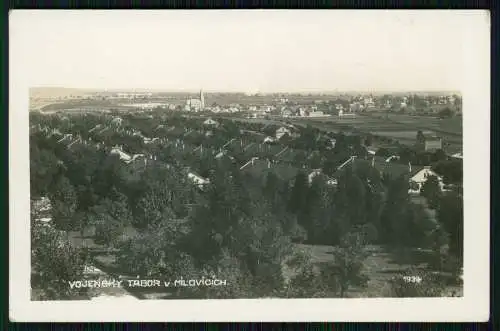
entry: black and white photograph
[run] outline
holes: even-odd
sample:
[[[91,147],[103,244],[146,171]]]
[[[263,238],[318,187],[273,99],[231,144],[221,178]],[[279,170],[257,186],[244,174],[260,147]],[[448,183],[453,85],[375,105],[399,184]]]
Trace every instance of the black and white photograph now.
[[[302,320],[307,318],[347,320],[452,319],[489,318],[489,14],[485,11],[358,11],[240,10],[202,11],[48,11],[12,11],[10,17],[10,247],[11,319],[46,321],[100,319],[151,321],[237,318]]]

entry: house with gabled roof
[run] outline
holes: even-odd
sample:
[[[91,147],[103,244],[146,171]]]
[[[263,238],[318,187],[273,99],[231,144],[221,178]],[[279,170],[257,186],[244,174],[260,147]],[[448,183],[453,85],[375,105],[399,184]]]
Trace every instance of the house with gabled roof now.
[[[64,136],[56,142],[59,143],[68,143],[72,141],[73,137],[73,135],[71,134],[64,134]]]
[[[215,126],[215,127],[219,126],[219,123],[218,122],[213,120],[210,118],[209,118],[203,122],[203,125],[208,126]]]
[[[135,154],[131,155],[123,151],[123,150],[122,146],[115,146],[110,150],[110,155],[115,155],[119,156],[120,160],[127,164],[140,160],[144,160],[144,163],[147,163],[147,160],[144,154]]]
[[[275,135],[277,140],[281,139],[284,135],[291,135],[291,130],[288,128],[284,126],[281,127],[276,130],[276,131]]]
[[[263,143],[274,143],[276,141],[273,137],[267,136],[268,137],[264,138]]]
[[[429,177],[434,176],[438,179],[438,183],[441,191],[445,191],[444,183],[443,178],[433,171],[430,166],[426,166],[421,168],[416,172],[411,174],[410,181],[410,186],[409,193],[420,194],[422,187]]]
[[[380,157],[375,157],[365,160],[364,159],[352,158],[345,162],[341,169],[338,170],[332,177],[336,179],[340,176],[344,169],[349,166],[354,166],[363,164],[364,166],[368,165],[377,170],[381,177],[387,175],[393,178],[404,176],[408,179],[410,187],[408,192],[411,194],[420,194],[422,186],[430,176],[436,176],[442,191],[446,191],[442,177],[435,173],[430,166],[414,166],[409,163],[407,165]]]
[[[118,155],[120,159],[121,160],[127,163],[131,161],[132,160],[132,156],[128,154],[123,151],[122,146],[116,146],[111,149],[110,154],[114,155]]]
[[[332,176],[333,178],[338,179],[346,169],[358,166],[368,166],[374,168],[379,173],[380,177],[387,175],[393,178],[397,178],[404,175],[409,177],[414,174],[418,172],[423,167],[414,167],[400,163],[392,162],[387,162],[387,158],[378,157],[376,156],[366,159],[359,158],[355,156],[352,156],[344,162],[338,167],[336,172]]]
[[[290,109],[286,108],[281,111],[281,113],[282,117],[286,117],[285,118],[293,116],[293,112]]]
[[[111,121],[111,125],[120,126],[122,125],[123,119],[120,117],[114,117]]]
[[[188,179],[193,183],[199,187],[200,189],[204,189],[210,182],[210,180],[199,175],[192,171],[189,171],[187,175]]]

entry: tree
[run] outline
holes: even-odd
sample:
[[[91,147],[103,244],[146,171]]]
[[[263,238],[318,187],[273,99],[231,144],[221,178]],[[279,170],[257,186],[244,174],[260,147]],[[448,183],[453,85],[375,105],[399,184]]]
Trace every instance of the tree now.
[[[427,179],[422,186],[421,191],[421,195],[425,197],[427,200],[428,204],[432,209],[436,209],[438,205],[440,196],[441,196],[441,192],[440,183],[438,177],[432,175],[427,177]]]
[[[307,208],[306,204],[306,200],[308,188],[308,180],[306,174],[300,171],[296,176],[292,189],[290,198],[288,203],[289,209],[294,214],[298,215],[302,212]]]
[[[324,263],[317,265],[313,264],[310,256],[303,252],[293,252],[286,265],[292,275],[285,285],[282,295],[287,298],[315,298],[320,297],[327,298],[338,297],[339,284],[336,275],[336,267],[331,264]]]
[[[171,214],[180,219],[187,217],[189,209],[187,205],[194,204],[197,194],[196,187],[187,181],[187,175],[174,167],[168,168],[161,168],[153,167],[146,170],[141,177],[139,182],[135,185],[133,196],[130,200],[133,207],[134,221],[134,225],[141,229],[153,224],[159,220],[159,216],[166,212]]]
[[[346,172],[338,179],[338,185],[336,197],[337,206],[340,214],[343,215],[350,224],[361,224],[366,222],[366,190],[365,185],[355,172],[348,168]]]
[[[442,118],[447,118],[452,116],[453,115],[453,111],[448,107],[447,107],[443,109],[439,112],[439,117]]]
[[[60,162],[52,151],[44,148],[39,149],[37,143],[39,141],[30,141],[30,173],[31,195],[34,196],[42,196],[48,193],[50,185],[55,181],[57,177],[62,171],[62,167]]]
[[[443,160],[436,163],[431,167],[435,172],[443,177],[443,182],[447,184],[461,184],[463,180],[463,164],[462,160],[456,160],[453,159],[449,160]]]
[[[245,190],[246,186],[239,172],[229,173],[218,171],[211,175],[210,180],[210,184],[207,188],[202,197],[198,200],[197,205],[189,216],[189,222],[191,227],[191,231],[186,239],[186,249],[198,262],[205,261],[219,255],[223,247],[227,247],[232,240],[231,235],[232,228],[243,218],[249,215],[255,210],[249,190]]]
[[[365,146],[369,147],[371,146],[373,141],[373,137],[372,135],[368,135],[368,137],[367,135],[364,142]]]
[[[386,157],[390,156],[390,152],[385,148],[382,147],[377,150],[376,155],[382,157]]]
[[[393,244],[399,242],[400,238],[397,229],[404,217],[404,209],[409,205],[408,186],[408,181],[404,178],[385,178],[385,184],[387,188],[387,192],[385,198],[385,202],[382,208],[380,220],[380,227],[379,232],[382,242]]]
[[[271,171],[267,173],[264,189],[264,193],[268,199],[273,205],[277,205],[278,199],[280,199],[279,191],[280,181],[279,177],[272,171]]]
[[[450,236],[450,251],[457,256],[461,261],[463,254],[463,197],[455,191],[445,193],[441,198],[437,210],[437,219],[443,226],[445,230]]]
[[[425,144],[425,136],[422,131],[418,130],[420,131],[417,132],[416,141],[418,145],[422,145]]]
[[[91,208],[88,215],[90,224],[96,227],[96,242],[110,246],[115,245],[123,232],[125,227],[129,225],[131,221],[131,215],[126,203],[126,200],[122,198],[114,201],[109,199],[105,199],[98,205]]]
[[[52,205],[52,215],[56,228],[67,231],[73,228],[73,216],[77,206],[77,196],[74,188],[66,177],[62,176],[54,183],[48,195]]]
[[[252,276],[245,269],[238,258],[233,255],[228,249],[223,249],[220,255],[207,263],[201,270],[200,275],[206,279],[223,278],[227,285],[217,286],[213,286],[197,288],[198,296],[208,299],[214,299],[223,298],[227,299],[242,298],[250,298],[257,297],[254,286],[252,283]]]
[[[116,155],[112,155],[102,159],[101,163],[92,178],[92,185],[94,189],[95,194],[102,198],[107,198],[111,193],[111,189],[114,188],[121,190],[125,187],[126,176],[125,173],[125,168],[122,162]]]
[[[101,204],[92,208],[89,214],[89,223],[95,227],[95,242],[98,244],[102,244],[112,246],[120,234],[123,229],[119,221],[111,216],[108,212],[105,206],[110,204],[107,201]]]
[[[359,285],[364,285],[367,280],[366,276],[362,273],[363,263],[367,255],[364,249],[363,236],[359,233],[354,232],[352,233],[348,233],[341,241],[340,245],[334,250],[334,263],[336,267],[336,271],[339,287],[339,296],[343,298],[350,286]]]
[[[398,254],[401,254],[406,259],[410,248],[424,248],[429,244],[428,235],[434,230],[436,226],[422,205],[411,203],[398,207],[402,209],[400,219],[394,218],[392,226],[396,236],[393,240],[393,242],[397,247]]]
[[[85,295],[86,290],[71,288],[69,282],[83,279],[83,275],[86,258],[82,251],[74,247],[67,241],[63,237],[60,232],[49,226],[43,225],[32,219],[31,236],[31,261],[32,273],[31,282],[32,292],[38,300],[62,300],[73,299],[79,295]]]
[[[161,222],[121,242],[118,247],[120,252],[118,259],[118,264],[127,270],[143,277],[156,277],[166,279],[180,279],[180,277],[189,277],[195,275],[195,271],[194,262],[190,256],[181,250],[178,246],[179,240],[184,236],[185,230],[185,224],[174,219],[170,218],[163,218]]]
[[[340,214],[341,210],[335,203],[335,191],[330,187],[326,185],[325,180],[320,174],[313,179],[307,196],[308,214],[302,221],[302,225],[307,231],[308,242],[315,244],[335,245],[339,242],[340,238],[349,228],[349,219]]]
[[[443,149],[437,149],[431,157],[432,161],[433,162],[437,162],[446,160],[447,158],[446,154]]]

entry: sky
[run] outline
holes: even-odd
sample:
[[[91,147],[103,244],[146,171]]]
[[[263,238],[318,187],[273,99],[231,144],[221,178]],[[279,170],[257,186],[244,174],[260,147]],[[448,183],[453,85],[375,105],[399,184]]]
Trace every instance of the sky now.
[[[13,46],[11,56],[21,60],[30,86],[52,86],[77,88],[122,89],[145,88],[165,90],[189,90],[259,92],[272,92],[365,90],[380,91],[421,90],[459,91],[464,80],[465,55],[471,36],[467,31],[472,24],[489,22],[488,13],[483,11],[368,11],[312,10],[306,11],[264,10],[238,11],[234,10],[216,11],[14,11],[10,13],[10,42]]]

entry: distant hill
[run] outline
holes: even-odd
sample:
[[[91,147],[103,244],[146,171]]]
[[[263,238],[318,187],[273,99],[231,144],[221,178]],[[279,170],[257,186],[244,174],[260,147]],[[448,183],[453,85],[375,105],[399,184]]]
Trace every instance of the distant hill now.
[[[79,96],[83,96],[92,93],[96,92],[99,90],[83,89],[72,88],[54,87],[31,87],[30,90],[30,97],[37,98],[55,98],[60,97]]]

